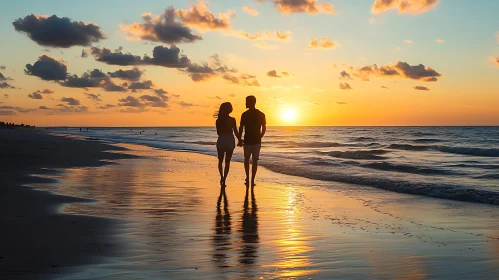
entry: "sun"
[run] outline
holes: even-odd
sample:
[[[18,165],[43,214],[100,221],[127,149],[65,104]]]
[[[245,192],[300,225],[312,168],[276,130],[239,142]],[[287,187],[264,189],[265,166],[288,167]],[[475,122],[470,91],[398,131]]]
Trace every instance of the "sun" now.
[[[282,116],[282,118],[285,122],[290,123],[294,122],[297,118],[297,113],[295,109],[291,108],[285,108],[282,112],[281,118]]]

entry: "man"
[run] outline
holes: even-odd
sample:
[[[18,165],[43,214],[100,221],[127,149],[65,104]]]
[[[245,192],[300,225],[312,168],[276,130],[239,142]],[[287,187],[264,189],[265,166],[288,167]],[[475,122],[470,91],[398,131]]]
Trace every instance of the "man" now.
[[[242,114],[240,123],[239,136],[240,140],[244,129],[244,138],[243,142],[244,148],[244,164],[246,176],[245,184],[249,187],[249,172],[250,156],[252,159],[252,171],[251,186],[255,187],[255,177],[257,172],[259,156],[261,147],[261,140],[266,131],[266,121],[265,114],[255,108],[256,102],[256,98],[253,96],[246,96],[246,107],[248,110]],[[241,146],[240,142],[237,146]]]

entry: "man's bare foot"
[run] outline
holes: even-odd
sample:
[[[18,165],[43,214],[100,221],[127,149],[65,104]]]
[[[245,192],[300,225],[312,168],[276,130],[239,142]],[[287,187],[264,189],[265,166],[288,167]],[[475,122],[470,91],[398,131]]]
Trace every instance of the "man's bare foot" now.
[[[253,187],[257,185],[256,184],[253,180],[251,183],[252,188]]]
[[[248,186],[249,186],[249,180],[247,177],[245,180],[245,185]]]

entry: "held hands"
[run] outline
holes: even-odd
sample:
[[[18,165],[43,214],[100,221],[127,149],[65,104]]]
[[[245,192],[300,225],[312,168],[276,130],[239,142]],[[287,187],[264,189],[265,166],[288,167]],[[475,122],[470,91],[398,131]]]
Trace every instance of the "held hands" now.
[[[240,139],[238,139],[237,147],[238,145],[238,147],[242,147],[244,145],[244,141]]]

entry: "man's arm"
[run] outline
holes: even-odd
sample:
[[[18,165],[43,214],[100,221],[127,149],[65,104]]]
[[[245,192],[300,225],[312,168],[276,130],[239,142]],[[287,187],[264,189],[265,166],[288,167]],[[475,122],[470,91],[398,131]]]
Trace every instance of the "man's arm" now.
[[[260,136],[260,138],[263,138],[265,134],[266,130],[266,124],[262,124],[262,128]]]
[[[244,127],[244,123],[243,116],[241,116],[239,131],[238,137],[239,141],[238,145],[239,147],[239,144],[243,144],[242,137]]]

